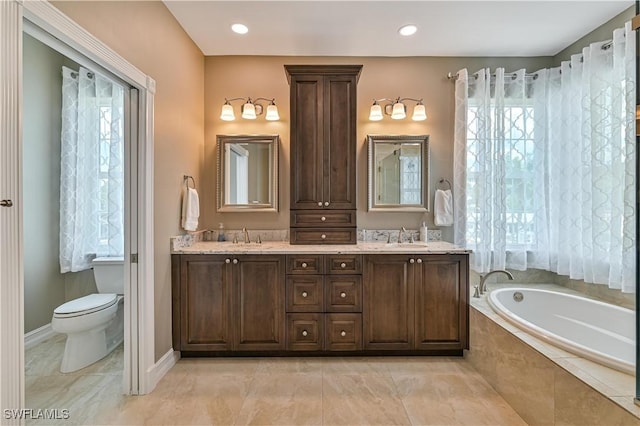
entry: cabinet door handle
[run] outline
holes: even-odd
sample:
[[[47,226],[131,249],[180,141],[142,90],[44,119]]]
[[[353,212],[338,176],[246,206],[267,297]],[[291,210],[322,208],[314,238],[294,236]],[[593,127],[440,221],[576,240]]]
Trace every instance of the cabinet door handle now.
[[[321,237],[321,239],[324,239],[322,240],[326,239],[326,235],[324,234],[322,234]]]
[[[308,266],[309,265],[305,262],[304,261],[301,265],[302,268],[307,268]]]
[[[346,262],[345,264],[344,262],[340,264],[341,269],[342,268],[346,268],[347,264],[346,266]]]
[[[238,264],[238,259],[233,259],[233,264]]]
[[[308,334],[309,333],[305,330],[302,331],[302,336],[305,336],[305,338]]]
[[[307,298],[308,297],[308,293],[305,291],[304,290],[301,294],[303,298]]]
[[[347,333],[345,332],[347,331],[342,330],[340,334],[342,337],[345,337]]]
[[[346,298],[347,295],[346,292],[341,292],[340,295],[341,298]]]
[[[323,207],[321,206],[323,205],[321,201],[320,201],[317,203],[319,207]]]
[[[225,263],[227,264],[231,263],[231,260],[227,258],[226,260],[225,258]]]
[[[421,264],[423,262],[422,259],[418,258],[417,261],[417,263]]]
[[[326,217],[322,216],[321,219],[322,222],[325,222],[326,221]]]
[[[329,204],[329,201],[325,201],[324,204],[324,206],[329,206],[330,202]]]
[[[411,264],[415,263],[415,259],[410,259],[409,262]]]

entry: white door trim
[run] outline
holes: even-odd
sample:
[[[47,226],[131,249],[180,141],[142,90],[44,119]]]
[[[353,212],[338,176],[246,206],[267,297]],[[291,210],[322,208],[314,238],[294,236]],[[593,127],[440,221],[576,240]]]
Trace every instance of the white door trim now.
[[[16,1],[0,2],[0,179],[0,200],[12,200],[13,207],[0,207],[0,378],[0,406],[3,424],[21,424],[17,416],[5,416],[5,409],[19,409],[24,407],[24,343],[23,258],[22,199],[22,181],[20,171],[20,166],[22,159],[21,146],[22,124],[21,120],[22,90],[22,5]]]
[[[140,394],[150,393],[157,379],[148,377],[155,363],[154,357],[153,206],[153,112],[155,81],[127,61],[46,1],[42,0],[10,0],[0,2],[0,143],[0,199],[12,198],[15,207],[0,209],[0,332],[0,409],[24,407],[24,373],[23,294],[22,201],[16,197],[21,193],[20,166],[21,162],[22,90],[22,28],[23,17],[131,85],[139,91],[137,164],[132,168],[137,170],[137,232],[133,237],[137,243],[138,264],[133,269],[129,263],[127,270],[134,274],[129,281],[138,285],[128,293],[137,293],[137,303],[129,303],[128,314],[130,318],[127,332],[130,333],[131,352],[138,355],[130,359],[132,372],[137,371],[136,379],[125,378],[125,393]]]

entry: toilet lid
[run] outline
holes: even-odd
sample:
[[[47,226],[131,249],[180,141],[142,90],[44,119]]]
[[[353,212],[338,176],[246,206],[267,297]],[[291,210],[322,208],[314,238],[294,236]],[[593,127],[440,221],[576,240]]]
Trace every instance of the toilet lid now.
[[[58,317],[77,316],[92,313],[109,307],[113,305],[117,302],[117,294],[92,294],[65,303],[58,307],[54,311],[54,315]]]

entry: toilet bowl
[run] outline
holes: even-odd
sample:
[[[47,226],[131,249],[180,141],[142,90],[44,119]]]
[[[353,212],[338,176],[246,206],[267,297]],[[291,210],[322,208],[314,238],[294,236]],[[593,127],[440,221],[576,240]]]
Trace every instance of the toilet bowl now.
[[[123,341],[124,335],[124,301],[123,258],[96,258],[92,263],[96,283],[99,293],[92,294],[67,302],[55,309],[51,324],[53,330],[57,332],[67,334],[65,349],[60,369],[64,373],[72,372],[83,368],[105,357]]]

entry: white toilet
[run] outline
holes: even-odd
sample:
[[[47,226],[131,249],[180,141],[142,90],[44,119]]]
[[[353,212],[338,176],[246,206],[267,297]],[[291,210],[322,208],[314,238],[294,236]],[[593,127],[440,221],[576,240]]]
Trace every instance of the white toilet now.
[[[66,345],[60,369],[63,373],[72,372],[83,368],[99,360],[107,355],[123,341],[124,333],[124,270],[122,257],[98,257],[93,260],[92,265],[97,288],[99,293],[89,295],[67,302],[55,309],[51,324],[53,330],[57,332],[67,334]]]

